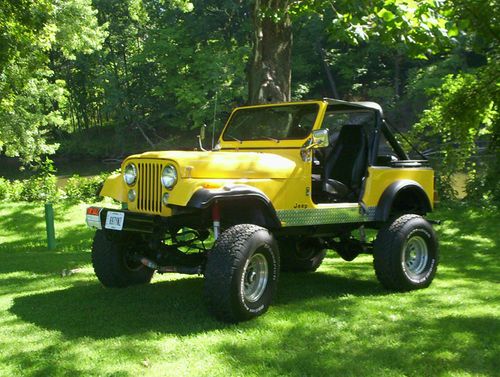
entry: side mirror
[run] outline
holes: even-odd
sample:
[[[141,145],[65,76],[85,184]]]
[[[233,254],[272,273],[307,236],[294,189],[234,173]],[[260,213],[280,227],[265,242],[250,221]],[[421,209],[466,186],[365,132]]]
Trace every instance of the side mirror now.
[[[199,137],[200,140],[204,140],[206,135],[205,136],[206,132],[206,126],[204,123],[201,127]]]
[[[312,142],[311,147],[314,148],[320,148],[325,147],[329,145],[329,140],[328,129],[319,129],[321,130],[317,130],[313,131],[312,136]]]
[[[200,150],[202,151],[206,151],[206,150],[203,146],[203,142],[202,142],[205,138],[206,125],[204,124],[203,124],[200,130],[200,132],[198,136],[197,135]]]

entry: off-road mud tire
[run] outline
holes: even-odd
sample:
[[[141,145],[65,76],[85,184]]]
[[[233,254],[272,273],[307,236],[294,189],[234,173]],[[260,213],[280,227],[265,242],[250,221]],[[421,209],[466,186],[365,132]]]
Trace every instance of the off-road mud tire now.
[[[439,254],[437,238],[431,224],[419,215],[407,214],[399,217],[389,222],[379,230],[374,245],[374,268],[378,279],[385,288],[396,291],[406,291],[424,288],[430,285],[435,275],[439,259]]]
[[[215,317],[225,322],[238,322],[251,319],[264,313],[268,310],[276,291],[279,274],[279,253],[276,241],[273,236],[267,229],[251,224],[239,224],[229,228],[222,233],[209,253],[205,270],[205,295],[208,308]],[[255,296],[249,295],[256,280],[254,273],[257,269],[257,283]],[[264,284],[263,274],[264,269],[266,265],[267,277]],[[253,268],[253,264],[258,262],[262,269]]]
[[[296,238],[290,237],[279,239],[278,242],[280,253],[281,271],[286,272],[314,272],[320,267],[326,255],[326,249],[323,248],[319,240],[315,239],[312,239],[301,241]]]
[[[92,262],[95,273],[100,282],[107,287],[111,287],[122,288],[130,285],[145,284],[150,282],[154,272],[155,271],[139,263],[131,263],[128,259],[127,253],[131,251],[130,247],[135,244],[115,239],[108,239],[104,231],[97,230],[93,240],[92,251]]]

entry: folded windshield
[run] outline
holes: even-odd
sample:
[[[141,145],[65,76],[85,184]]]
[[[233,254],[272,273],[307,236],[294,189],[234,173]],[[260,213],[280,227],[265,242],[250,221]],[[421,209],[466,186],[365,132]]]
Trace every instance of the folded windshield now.
[[[318,113],[319,107],[318,103],[317,104],[281,105],[265,107],[247,108],[241,108],[235,111],[227,127],[224,132],[222,139],[226,141],[267,140],[279,142],[279,140],[294,139],[304,139],[310,134]]]

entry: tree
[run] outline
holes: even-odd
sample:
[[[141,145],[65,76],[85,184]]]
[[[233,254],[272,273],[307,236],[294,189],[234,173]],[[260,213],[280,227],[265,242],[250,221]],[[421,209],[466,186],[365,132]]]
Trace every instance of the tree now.
[[[397,47],[395,57],[396,72],[398,72],[402,56],[406,55],[426,58],[424,52],[432,53],[439,45],[439,41],[446,41],[446,20],[439,12],[438,4],[431,0],[416,2],[412,0],[379,0],[367,2],[338,1],[334,3],[326,0],[289,1],[284,0],[254,0],[252,10],[253,34],[253,51],[248,73],[249,103],[273,102],[290,100],[292,31],[291,25],[292,19],[302,16],[318,16],[322,20],[326,17],[330,22],[328,29],[331,38],[341,41],[348,41],[355,44],[374,36],[384,40],[386,44]],[[399,92],[399,75],[395,80],[396,93]]]
[[[448,3],[446,7],[449,17],[455,21],[457,27],[450,29],[450,33],[462,47],[463,53],[470,57],[470,63],[462,67],[461,71],[447,75],[441,86],[431,92],[432,100],[429,107],[424,113],[419,123],[415,125],[415,130],[422,145],[440,152],[439,168],[437,178],[443,196],[453,198],[452,176],[458,172],[465,172],[468,176],[467,194],[474,199],[484,199],[500,201],[499,158],[500,117],[499,113],[500,95],[500,69],[497,62],[500,56],[499,41],[500,29],[498,24],[499,4],[494,1],[459,1]]]
[[[281,101],[285,102],[291,99],[291,66],[292,32],[289,7],[291,2],[287,0],[255,0],[252,11],[253,33],[253,51],[248,70],[248,100],[250,104]]]
[[[25,162],[33,161],[41,155],[53,153],[58,145],[47,140],[47,134],[52,128],[63,126],[66,122],[63,112],[66,96],[65,82],[57,78],[51,67],[51,58],[53,53],[59,52],[67,59],[74,59],[77,53],[87,53],[99,48],[104,36],[104,28],[98,26],[90,0],[70,0],[66,1],[52,0],[35,1],[21,0],[16,6],[10,1],[0,0],[0,34],[3,41],[0,50],[0,119],[2,126],[0,130],[0,148],[9,156],[19,156]]]

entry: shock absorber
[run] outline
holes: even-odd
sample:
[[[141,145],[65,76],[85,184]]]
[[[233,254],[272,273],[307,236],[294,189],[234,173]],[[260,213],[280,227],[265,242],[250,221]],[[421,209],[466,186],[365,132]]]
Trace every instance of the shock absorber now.
[[[219,236],[220,232],[220,210],[218,202],[215,202],[213,206],[212,207],[212,215],[213,227],[214,239],[217,240]]]

